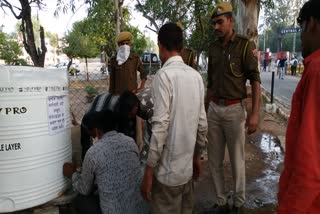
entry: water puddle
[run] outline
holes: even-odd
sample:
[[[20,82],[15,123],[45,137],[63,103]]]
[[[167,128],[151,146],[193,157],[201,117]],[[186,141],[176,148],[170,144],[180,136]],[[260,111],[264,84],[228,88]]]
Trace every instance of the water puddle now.
[[[257,145],[261,150],[264,156],[264,161],[266,164],[266,169],[262,172],[262,176],[254,181],[247,185],[247,198],[245,206],[251,209],[258,208],[262,207],[267,204],[277,204],[278,183],[279,183],[280,172],[278,170],[279,164],[283,162],[283,151],[281,150],[280,143],[278,139],[272,135],[266,133],[262,133],[259,140],[253,143]]]

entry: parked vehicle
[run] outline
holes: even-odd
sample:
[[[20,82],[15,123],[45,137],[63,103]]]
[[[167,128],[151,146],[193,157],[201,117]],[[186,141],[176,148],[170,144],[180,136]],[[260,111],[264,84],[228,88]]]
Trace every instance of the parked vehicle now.
[[[69,69],[69,74],[71,75],[75,75],[81,72],[80,71],[80,70],[78,65],[74,63],[72,63]],[[68,65],[69,62],[61,62],[59,63],[54,66],[49,66],[48,69],[67,69]]]
[[[160,60],[157,54],[152,52],[144,52],[142,56],[141,55],[141,60],[144,66],[145,71],[149,74],[155,74],[158,69],[159,71],[160,67]]]

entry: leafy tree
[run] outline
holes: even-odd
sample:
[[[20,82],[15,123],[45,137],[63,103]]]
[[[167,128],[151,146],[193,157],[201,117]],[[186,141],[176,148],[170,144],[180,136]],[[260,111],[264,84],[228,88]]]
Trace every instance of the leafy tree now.
[[[103,22],[107,26],[108,30],[108,34],[112,33],[115,38],[121,30],[125,28],[128,20],[128,16],[129,12],[127,8],[123,7],[124,0],[112,0],[114,1],[106,0],[77,0],[79,1],[73,0],[57,0],[57,7],[54,15],[58,15],[61,11],[65,13],[69,10],[75,13],[76,9],[76,2],[82,2],[89,6],[89,10],[88,17],[95,19],[99,23]],[[115,40],[111,40],[105,41],[113,41],[113,47],[116,48]],[[112,27],[109,25],[113,25]],[[107,46],[111,46],[107,44]]]
[[[147,41],[145,35],[140,32],[138,28],[134,27],[128,27],[128,28],[124,30],[126,30],[130,31],[132,34],[134,39],[133,44],[131,47],[132,52],[133,52],[141,56],[148,46]]]
[[[44,6],[43,4],[43,0],[19,0],[19,4],[15,4],[11,3],[7,0],[2,0],[0,7],[3,9],[9,9],[16,19],[21,20],[20,30],[22,34],[23,40],[23,44],[26,51],[30,56],[35,66],[40,67],[44,67],[45,56],[47,49],[45,45],[44,30],[42,26],[39,27],[40,45],[37,49],[36,44],[35,36],[33,28],[33,24],[31,16],[31,8],[34,6],[40,9]]]
[[[193,21],[193,17],[191,15],[190,10],[194,4],[194,0],[178,0],[180,1],[164,0],[160,1],[156,0],[136,0],[137,4],[136,5],[136,9],[141,12],[144,17],[150,21],[151,28],[149,29],[157,33],[162,25],[167,22],[179,22],[187,28],[191,23]]]
[[[201,52],[206,51],[208,45],[210,41],[214,39],[213,32],[210,20],[210,17],[215,4],[213,4],[211,0],[181,0],[177,1],[167,0],[162,1],[152,0],[136,0],[136,9],[141,12],[144,17],[150,21],[150,25],[149,29],[157,33],[162,25],[168,22],[179,22],[182,26],[185,36],[185,47],[191,48],[196,50],[198,58]]]
[[[295,21],[297,17],[300,7],[306,0],[279,0],[274,3],[274,8],[271,10],[265,10],[264,15],[264,20],[263,31],[266,31],[266,47],[270,47],[272,52],[281,51],[293,51],[294,34],[290,34],[282,35],[280,34],[280,30],[282,29],[295,27]],[[295,40],[295,46],[297,51],[301,51],[301,43],[299,39]],[[259,49],[262,50],[264,45],[263,44],[264,35],[260,35],[262,36],[258,39],[260,44]],[[299,38],[300,33],[296,33],[296,38]]]
[[[211,0],[195,0],[194,3],[193,8],[194,8],[193,12],[193,16],[195,19],[193,23],[190,26],[188,30],[190,30],[190,36],[187,37],[186,46],[196,50],[198,60],[201,53],[207,51],[208,44],[212,42],[215,38],[213,34],[213,30],[210,19],[213,9],[214,8]]]
[[[50,41],[50,45],[55,48],[58,48],[58,41],[59,37],[58,39],[58,34],[54,33],[49,32],[51,31],[47,31],[46,30],[45,35],[49,40]]]
[[[101,45],[106,45],[107,53],[109,57],[113,55],[117,49],[116,40],[117,33],[115,27],[115,16],[116,14],[114,6],[114,1],[106,0],[85,0],[84,3],[88,4],[89,7],[88,12],[88,16],[85,21],[86,23],[86,34],[90,35],[91,39],[100,48]],[[128,9],[122,5],[124,1],[118,1],[119,4],[121,15],[119,19],[121,21],[120,28],[121,32],[125,30],[129,31],[133,34],[134,38],[134,43],[132,48],[134,52],[138,53],[142,53],[146,49],[147,45],[145,36],[136,28],[129,25],[130,13]],[[57,0],[57,4],[56,15],[61,11],[66,11],[70,9],[74,12],[76,10],[75,5],[75,1],[73,0],[67,2],[63,0]]]
[[[90,2],[90,3],[88,15],[87,22],[91,23],[89,27],[91,32],[95,39],[100,41],[100,44],[105,45],[106,45],[107,53],[109,57],[114,53],[117,47],[115,41],[116,41],[116,37],[114,14],[114,6],[112,1],[100,0],[94,0]]]
[[[67,45],[63,50],[64,53],[68,55],[71,59],[75,57],[85,58],[86,64],[87,67],[87,59],[90,58],[98,56],[100,53],[100,48],[101,44],[91,36],[92,33],[88,25],[91,23],[84,20],[83,21],[77,22],[73,24],[73,27],[71,32],[65,37],[65,41]]]
[[[273,31],[272,29],[267,29],[265,33],[265,35],[260,33],[259,38],[259,51],[264,51],[264,35],[265,37],[265,48],[270,48],[270,51],[274,53],[278,51],[286,51],[293,52],[293,40],[294,35],[293,33],[287,34],[281,37],[281,49],[278,49],[279,37],[279,35],[277,31]],[[295,44],[295,51],[300,52],[301,50],[301,41],[300,39],[296,39]],[[301,33],[297,33],[295,38],[300,38]],[[290,27],[292,26],[288,26],[284,28]]]
[[[4,60],[6,64],[16,64],[18,61],[19,56],[22,55],[21,45],[8,35],[0,31],[0,59],[2,59]]]

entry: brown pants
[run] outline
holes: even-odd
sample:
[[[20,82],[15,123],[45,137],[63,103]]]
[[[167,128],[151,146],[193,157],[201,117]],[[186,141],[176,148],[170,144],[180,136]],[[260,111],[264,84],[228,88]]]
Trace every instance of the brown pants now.
[[[151,213],[154,214],[192,214],[193,208],[193,184],[192,179],[187,183],[183,185],[177,186],[167,186],[157,181],[157,179],[154,179],[153,184],[152,192]]]

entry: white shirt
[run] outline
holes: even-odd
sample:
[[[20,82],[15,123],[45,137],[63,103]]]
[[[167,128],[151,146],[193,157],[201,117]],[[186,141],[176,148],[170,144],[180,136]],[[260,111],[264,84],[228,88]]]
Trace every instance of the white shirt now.
[[[298,60],[294,58],[290,61],[290,65],[293,66],[295,62],[296,61]]]
[[[168,59],[163,66],[157,73],[153,81],[153,89],[154,111],[152,119],[152,134],[148,158],[147,165],[155,168],[154,174],[159,182],[168,186],[177,186],[185,184],[192,178],[193,172],[193,157],[196,143],[204,147],[207,130],[207,122],[204,104],[204,87],[202,78],[198,72],[185,64],[180,56],[175,56]]]

